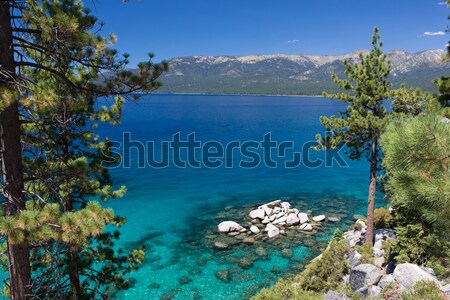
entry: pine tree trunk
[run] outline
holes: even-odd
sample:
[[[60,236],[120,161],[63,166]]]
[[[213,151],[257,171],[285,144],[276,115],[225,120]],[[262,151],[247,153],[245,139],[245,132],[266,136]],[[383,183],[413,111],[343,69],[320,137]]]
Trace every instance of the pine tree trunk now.
[[[67,245],[68,249],[69,266],[68,267],[69,278],[72,291],[72,296],[71,300],[76,300],[80,298],[81,294],[81,290],[80,279],[79,274],[77,268],[77,252],[71,249],[70,245]],[[69,157],[69,144],[66,133],[65,127],[62,131],[61,139],[63,147],[63,157],[66,164],[68,163]],[[69,212],[73,210],[73,200],[70,194],[66,199],[64,207],[65,211]],[[67,117],[64,109],[62,112],[62,120],[66,121]]]
[[[366,238],[365,243],[369,244],[373,244],[374,219],[374,209],[376,192],[377,158],[378,153],[377,148],[377,139],[375,138],[372,142],[371,154],[370,163],[370,180],[368,200],[367,219],[367,225]]]
[[[3,93],[1,101],[2,105],[0,113],[0,148],[4,203],[3,203],[5,214],[9,216],[14,215],[20,210],[25,208],[25,204],[22,192],[24,187],[22,169],[22,153],[20,141],[20,128],[18,106],[16,99],[10,99]],[[10,278],[10,291],[11,299],[18,300],[27,299],[31,299],[31,276],[29,251],[27,246],[18,244],[13,244],[8,238],[7,243],[9,264],[8,266]],[[15,72],[15,68],[12,43],[12,34],[10,12],[10,1],[0,1],[0,65],[3,71],[0,75],[0,88],[3,92],[11,86]]]
[[[80,298],[81,292],[80,280],[78,272],[75,266],[76,265],[77,257],[77,253],[71,249],[70,250],[70,245],[68,251],[68,256],[70,261],[68,270],[70,283],[72,291],[71,300],[76,300]]]

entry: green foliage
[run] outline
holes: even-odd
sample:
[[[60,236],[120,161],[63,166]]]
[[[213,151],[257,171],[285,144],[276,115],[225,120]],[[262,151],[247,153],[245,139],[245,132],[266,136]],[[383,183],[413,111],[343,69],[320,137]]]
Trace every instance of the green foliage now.
[[[277,283],[272,287],[268,289],[265,288],[261,290],[259,294],[251,298],[251,300],[320,300],[324,299],[323,294],[318,292],[303,290],[294,284],[292,280],[279,279]]]
[[[334,232],[332,237],[331,240],[331,241],[335,241],[337,242],[343,239],[344,233],[341,229],[337,228]]]
[[[17,101],[22,125],[20,138],[24,151],[23,173],[26,180],[24,192],[27,208],[14,216],[1,216],[0,221],[0,234],[8,237],[10,242],[30,247],[32,262],[32,293],[38,298],[65,299],[108,299],[108,289],[124,289],[130,285],[125,276],[139,266],[144,260],[144,248],[131,250],[129,254],[115,247],[114,242],[120,235],[111,226],[121,226],[125,220],[91,199],[107,200],[121,197],[126,191],[125,187],[113,187],[105,161],[112,158],[109,138],[101,138],[95,131],[100,123],[119,125],[125,100],[136,100],[139,96],[134,92],[151,92],[159,87],[158,77],[168,68],[167,63],[153,64],[151,54],[149,60],[139,64],[137,73],[127,70],[128,55],[119,56],[117,51],[111,47],[117,41],[115,36],[104,37],[99,33],[102,26],[80,0],[29,0],[25,1],[8,1],[19,11],[20,21],[12,21],[16,27],[13,46],[16,60],[18,83],[14,91],[2,91],[2,100]],[[112,231],[104,231],[109,224]]]
[[[386,185],[386,190],[395,210],[395,218],[398,241],[392,248],[392,253],[399,262],[412,262],[420,264],[432,264],[443,273],[450,267],[450,226],[448,219],[450,212],[450,175],[449,171],[450,163],[450,124],[439,114],[429,114],[407,119],[401,119],[390,124],[381,139],[385,154],[384,165],[389,179]]]
[[[334,241],[330,242],[329,246],[330,247],[323,252],[321,257],[314,260],[307,266],[303,272],[294,278],[294,282],[302,289],[307,290],[311,290],[321,292],[336,288],[339,284],[342,278],[348,271],[349,267],[345,258],[349,251],[348,243],[344,240]]]
[[[397,214],[410,221],[426,224],[426,226],[443,233],[450,230],[450,224],[446,221],[450,213],[450,175],[448,171],[450,166],[450,147],[450,125],[439,115],[427,115],[409,119],[403,119],[392,123],[386,131],[382,138],[383,148],[385,152],[384,165],[389,177],[387,188],[390,197],[395,205]]]
[[[347,104],[346,110],[334,116],[329,117],[321,116],[320,121],[327,131],[325,136],[318,134],[316,138],[318,144],[314,149],[336,149],[345,145],[346,155],[353,160],[366,157],[370,163],[370,177],[366,242],[372,243],[373,233],[373,220],[377,178],[377,171],[381,168],[382,154],[379,144],[379,137],[391,118],[401,115],[416,115],[427,109],[427,102],[432,98],[419,90],[407,89],[403,86],[397,90],[392,90],[392,83],[387,80],[393,66],[381,49],[382,44],[378,30],[376,27],[372,39],[372,50],[366,55],[360,54],[358,62],[352,63],[344,60],[346,79],[341,79],[334,73],[332,77],[334,82],[345,91],[334,94],[324,93],[324,96],[333,99],[338,99]],[[393,112],[388,112],[384,104],[389,99],[393,100]]]
[[[252,298],[253,300],[274,299],[309,299],[314,300],[319,299],[323,299],[323,293],[329,290],[335,290],[341,287],[341,282],[344,275],[348,272],[349,268],[346,258],[350,250],[347,242],[343,240],[332,239],[329,244],[329,247],[317,258],[310,262],[302,273],[292,278],[286,280],[280,279],[275,285],[268,289],[264,289],[256,296]]]
[[[338,86],[347,91],[335,94],[324,93],[324,96],[333,99],[338,99],[348,104],[347,108],[345,112],[340,112],[338,116],[326,117],[321,117],[320,121],[325,128],[330,131],[330,135],[323,137],[319,135],[315,136],[322,147],[334,149],[343,144],[347,146],[348,151],[347,154],[352,159],[358,159],[364,154],[371,156],[368,152],[374,139],[376,139],[384,127],[386,122],[387,111],[383,106],[383,102],[392,96],[390,89],[393,85],[387,81],[392,66],[386,55],[382,53],[381,49],[382,43],[379,41],[380,37],[377,27],[374,32],[372,43],[373,48],[368,55],[364,56],[361,52],[358,62],[353,64],[348,61],[343,61],[346,68],[345,74],[348,79],[339,79],[336,74],[333,74],[333,80]]]
[[[424,281],[422,282],[418,282],[412,287],[410,291],[404,292],[402,296],[404,300],[444,300],[448,299],[446,295],[442,292],[440,290],[439,286],[435,282],[429,281]]]
[[[389,210],[383,207],[381,207],[374,210],[374,226],[376,229],[387,228],[391,228],[393,224],[393,217]]]
[[[361,254],[360,263],[363,264],[374,264],[374,261],[373,248],[371,244],[363,244],[361,245],[357,245],[355,248],[356,251]]]
[[[393,260],[395,255],[393,251],[393,247],[397,244],[397,240],[393,240],[387,240],[382,243],[382,248],[385,252],[385,253],[384,257],[386,262],[389,262]]]

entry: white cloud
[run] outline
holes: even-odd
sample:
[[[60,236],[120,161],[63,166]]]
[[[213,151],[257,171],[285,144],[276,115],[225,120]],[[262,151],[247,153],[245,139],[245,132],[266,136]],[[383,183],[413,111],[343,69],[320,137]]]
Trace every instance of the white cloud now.
[[[445,5],[448,3],[446,1],[442,1],[437,4],[439,5]]]
[[[298,43],[301,41],[297,39],[292,39],[294,40],[290,40],[286,43]]]
[[[432,32],[426,31],[428,32],[424,32],[424,36],[440,36],[445,35],[445,32],[444,31],[440,31]]]

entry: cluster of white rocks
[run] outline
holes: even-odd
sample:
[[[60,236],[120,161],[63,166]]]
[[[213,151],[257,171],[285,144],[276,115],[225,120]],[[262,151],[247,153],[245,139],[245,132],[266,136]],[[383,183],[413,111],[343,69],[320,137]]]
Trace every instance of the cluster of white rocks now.
[[[291,204],[288,202],[284,202],[281,200],[276,200],[260,206],[256,209],[250,211],[249,216],[251,219],[265,225],[264,232],[267,232],[268,237],[272,238],[285,233],[283,228],[288,227],[299,226],[299,229],[303,231],[312,231],[314,223],[319,223],[327,219],[325,215],[320,215],[312,217],[312,223],[306,212],[301,212],[296,208],[291,208]],[[218,230],[223,233],[238,232],[245,232],[248,230],[236,222],[230,221],[224,221],[218,225]],[[256,234],[260,233],[260,229],[254,225],[249,228],[252,233]],[[334,217],[329,217],[328,219],[333,222],[339,221],[339,219]]]

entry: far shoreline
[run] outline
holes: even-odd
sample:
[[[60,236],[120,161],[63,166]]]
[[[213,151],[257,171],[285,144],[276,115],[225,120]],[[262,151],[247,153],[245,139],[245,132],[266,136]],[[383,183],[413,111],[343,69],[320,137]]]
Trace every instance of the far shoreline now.
[[[181,96],[179,95],[194,96],[254,96],[263,97],[261,96],[268,97],[325,97],[322,95],[304,95],[298,94],[300,95],[286,94],[229,94],[201,93],[140,93],[138,94],[151,95],[161,95],[165,96],[176,95]]]

